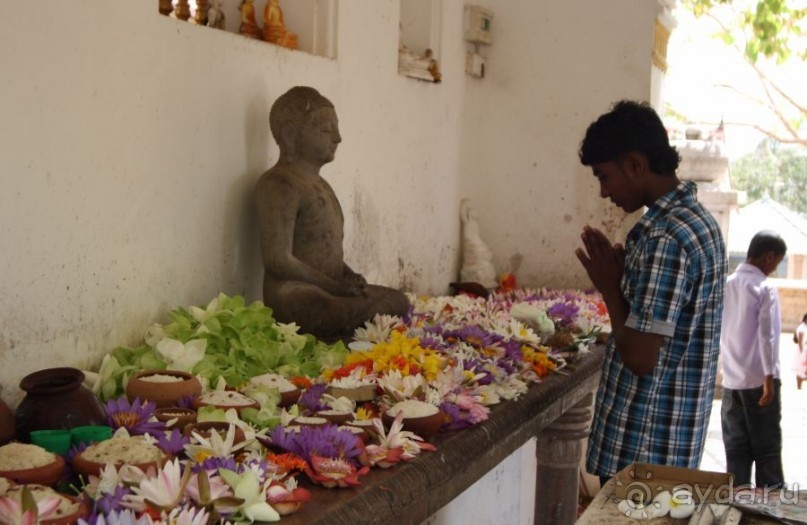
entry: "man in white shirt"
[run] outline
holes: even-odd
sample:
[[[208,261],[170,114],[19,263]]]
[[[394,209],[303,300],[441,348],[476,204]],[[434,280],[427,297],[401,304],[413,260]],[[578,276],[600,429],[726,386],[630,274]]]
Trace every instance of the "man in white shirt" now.
[[[778,268],[786,253],[786,244],[778,234],[772,231],[761,231],[751,239],[746,259],[728,279],[725,289],[721,337],[721,351],[723,367],[723,394],[721,415],[724,446],[726,451],[727,471],[733,473],[735,486],[751,484],[751,468],[755,465],[755,483],[757,487],[781,488],[785,485],[781,457],[782,441],[781,424],[781,387],[779,367],[779,338],[781,323],[777,291],[765,279]]]

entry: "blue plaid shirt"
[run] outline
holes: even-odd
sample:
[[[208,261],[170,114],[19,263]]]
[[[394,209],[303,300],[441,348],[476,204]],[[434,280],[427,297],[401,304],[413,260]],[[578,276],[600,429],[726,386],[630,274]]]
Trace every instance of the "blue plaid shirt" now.
[[[588,448],[587,471],[602,476],[611,476],[634,461],[693,468],[699,466],[713,398],[720,334],[723,293],[727,270],[724,242],[717,222],[697,200],[695,182],[682,182],[677,188],[657,200],[631,230],[625,244],[626,257],[621,289],[629,305],[629,313],[625,326],[641,332],[664,335],[657,362],[652,372],[642,377],[635,376],[623,363],[612,339],[608,342]]]

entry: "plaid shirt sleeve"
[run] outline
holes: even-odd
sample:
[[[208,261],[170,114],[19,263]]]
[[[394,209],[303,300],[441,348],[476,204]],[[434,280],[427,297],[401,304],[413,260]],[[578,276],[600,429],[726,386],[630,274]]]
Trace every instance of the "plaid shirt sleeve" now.
[[[654,333],[672,338],[681,311],[691,295],[691,287],[687,277],[687,254],[676,239],[667,235],[659,235],[648,239],[641,251],[645,252],[633,262],[640,266],[637,277],[634,281],[633,300],[630,304],[630,311],[624,326],[646,333]]]

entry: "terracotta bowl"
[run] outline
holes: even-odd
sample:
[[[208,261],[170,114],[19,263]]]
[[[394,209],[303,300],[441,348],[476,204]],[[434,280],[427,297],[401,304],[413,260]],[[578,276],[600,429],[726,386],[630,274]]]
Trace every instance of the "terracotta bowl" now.
[[[347,398],[357,402],[363,402],[372,401],[375,399],[376,385],[372,384],[367,384],[352,388],[332,387],[330,385],[327,389],[327,393],[337,398],[342,397],[347,397]]]
[[[339,430],[344,430],[350,432],[355,435],[365,443],[370,439],[370,435],[366,429],[357,426],[347,425],[343,425],[338,427]]]
[[[230,424],[225,422],[211,421],[204,422],[196,422],[186,425],[183,430],[183,435],[186,437],[191,437],[193,431],[205,438],[209,438],[210,434],[215,431],[219,433],[223,440],[226,435]],[[243,442],[246,438],[243,430],[236,426],[234,436],[234,445]]]
[[[83,458],[83,454],[79,454],[74,457],[72,461],[72,466],[75,472],[84,476],[97,476],[104,469],[105,464]],[[136,464],[129,463],[132,466],[136,467],[145,472],[150,468],[159,469],[170,459],[166,454],[161,460],[151,462]],[[118,469],[127,463],[122,461],[114,464],[115,468]]]
[[[197,414],[195,410],[187,408],[175,407],[165,407],[155,410],[154,415],[157,420],[166,423],[172,420],[177,420],[172,425],[167,427],[170,430],[175,428],[180,430],[184,429],[187,425],[196,421]]]
[[[441,410],[436,413],[431,415],[419,417],[404,417],[402,421],[403,429],[414,433],[424,439],[428,439],[438,433],[445,421],[445,415]],[[394,422],[395,418],[387,413],[382,414],[382,420],[388,428]]]
[[[63,476],[65,465],[65,461],[60,455],[54,454],[54,459],[53,463],[34,468],[15,470],[0,471],[0,477],[4,477],[20,484],[39,484],[49,486],[55,485]]]
[[[207,406],[214,406],[223,410],[234,409],[239,413],[246,408],[251,408],[260,409],[260,405],[257,401],[251,400],[252,402],[249,404],[230,404],[223,402],[215,403],[211,403],[206,401],[201,397],[197,397],[194,401],[194,406],[197,410],[202,407]]]
[[[126,394],[130,401],[139,398],[144,401],[153,401],[159,408],[173,406],[182,398],[188,396],[198,397],[203,390],[199,379],[187,372],[172,370],[149,369],[136,372],[129,380],[125,388]],[[168,375],[182,378],[182,381],[172,382],[163,382],[147,381],[142,378],[154,375]]]
[[[73,496],[65,494],[60,494],[61,497],[68,499],[75,504],[78,504],[78,508],[74,512],[60,516],[39,521],[41,525],[74,525],[78,523],[79,518],[83,518],[87,516],[87,506],[83,499]]]
[[[339,425],[345,424],[350,421],[354,419],[354,412],[325,412],[316,412],[315,417],[325,418],[325,419],[334,424]]]
[[[292,419],[291,425],[303,427],[307,426],[310,427],[317,427],[326,425],[331,423],[323,417],[315,416],[299,416]]]
[[[279,406],[283,408],[287,408],[293,405],[298,401],[301,394],[301,390],[299,388],[294,390],[285,392],[281,392],[281,398]]]

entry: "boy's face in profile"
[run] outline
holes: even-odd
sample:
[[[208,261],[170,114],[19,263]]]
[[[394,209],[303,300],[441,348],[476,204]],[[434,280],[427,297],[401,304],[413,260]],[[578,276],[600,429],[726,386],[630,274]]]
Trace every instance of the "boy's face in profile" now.
[[[772,251],[765,253],[763,263],[762,271],[768,276],[775,272],[779,265],[785,257],[785,254],[777,254]]]

